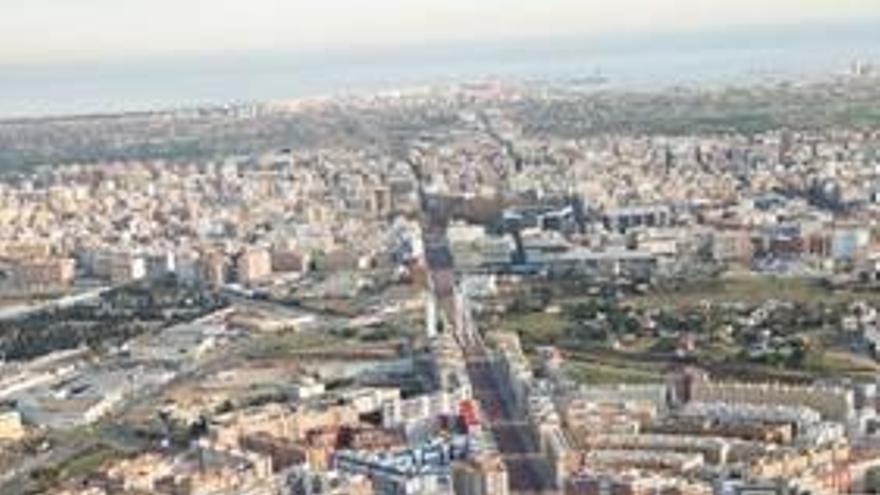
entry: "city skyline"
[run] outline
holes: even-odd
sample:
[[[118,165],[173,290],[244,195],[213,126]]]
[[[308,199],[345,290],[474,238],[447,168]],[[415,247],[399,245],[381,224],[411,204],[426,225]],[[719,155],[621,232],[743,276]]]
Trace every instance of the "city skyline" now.
[[[0,495],[815,495],[880,494],[880,20],[880,0],[101,0],[0,2],[0,201]]]

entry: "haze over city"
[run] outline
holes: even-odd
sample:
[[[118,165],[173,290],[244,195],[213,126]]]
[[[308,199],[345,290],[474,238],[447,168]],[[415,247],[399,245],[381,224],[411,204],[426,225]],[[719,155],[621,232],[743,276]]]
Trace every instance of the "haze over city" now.
[[[777,0],[773,1],[624,0],[620,2],[455,0],[369,2],[354,0],[334,0],[323,2],[242,1],[108,1],[61,2],[39,0],[31,2],[11,2],[0,22],[0,74],[5,84],[0,96],[0,118],[147,110],[287,99],[493,77],[521,80],[576,77],[603,72],[613,84],[626,87],[696,83],[715,84],[757,77],[809,77],[839,69],[853,58],[872,58],[880,53],[880,6],[874,1]]]
[[[37,0],[22,2],[3,1],[4,14],[0,19],[0,63],[60,61],[103,57],[120,58],[134,55],[278,49],[311,49],[433,42],[578,35],[615,32],[643,32],[696,29],[736,25],[778,25],[864,19],[880,20],[880,5],[871,0],[711,0],[625,0],[610,2],[571,0],[384,0],[379,3],[367,0],[290,1],[274,0],[237,1],[233,0],[87,0],[72,2]]]

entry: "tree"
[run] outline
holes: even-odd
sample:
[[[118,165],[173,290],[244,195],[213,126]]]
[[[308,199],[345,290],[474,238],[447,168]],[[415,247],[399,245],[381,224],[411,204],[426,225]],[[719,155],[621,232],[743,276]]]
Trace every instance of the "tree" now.
[[[598,312],[598,305],[595,300],[591,299],[584,302],[580,302],[566,307],[566,313],[568,313],[569,318],[573,320],[580,321],[594,319]]]

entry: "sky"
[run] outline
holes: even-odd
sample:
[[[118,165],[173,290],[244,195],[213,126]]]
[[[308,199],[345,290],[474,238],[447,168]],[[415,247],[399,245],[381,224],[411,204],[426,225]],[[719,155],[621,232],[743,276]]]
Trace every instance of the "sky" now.
[[[741,25],[778,25],[870,19],[877,19],[880,27],[880,0],[0,0],[0,64],[122,59],[134,56],[276,49],[317,50],[331,48],[395,46],[427,42],[497,40],[534,37],[708,29]]]

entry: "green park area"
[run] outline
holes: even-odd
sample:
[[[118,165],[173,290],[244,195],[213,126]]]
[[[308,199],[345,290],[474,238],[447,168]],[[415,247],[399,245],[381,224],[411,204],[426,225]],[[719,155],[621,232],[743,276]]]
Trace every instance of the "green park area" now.
[[[880,372],[873,350],[866,344],[859,330],[845,329],[843,322],[859,313],[858,301],[873,307],[880,299],[880,294],[833,289],[817,281],[806,279],[750,277],[690,283],[651,290],[643,294],[606,298],[594,295],[553,295],[543,308],[519,305],[518,309],[498,315],[489,328],[519,333],[526,352],[534,356],[538,347],[554,345],[564,353],[569,375],[583,383],[639,383],[661,381],[668,372],[688,365],[700,366],[716,376],[766,381],[804,382],[820,377],[868,377]]]
[[[744,276],[692,282],[666,287],[661,287],[647,294],[628,299],[634,304],[649,307],[686,307],[706,302],[715,303],[724,303],[731,302],[749,304],[758,304],[770,300],[777,300],[808,304],[817,303],[848,303],[857,301],[880,302],[880,292],[855,291],[843,289],[834,289],[817,279],[788,277],[756,276]]]

